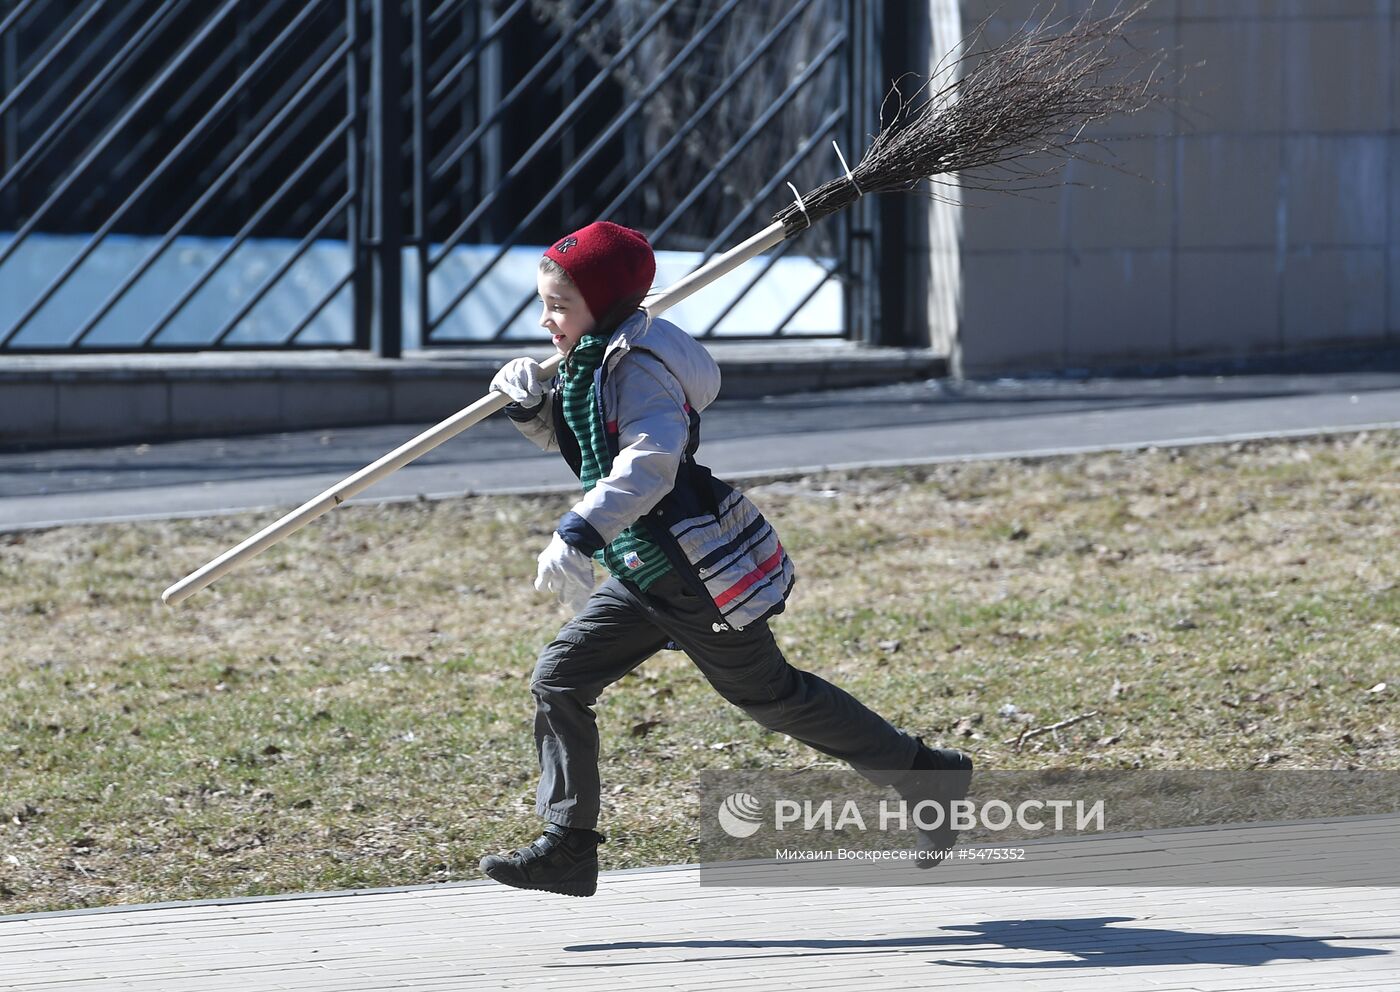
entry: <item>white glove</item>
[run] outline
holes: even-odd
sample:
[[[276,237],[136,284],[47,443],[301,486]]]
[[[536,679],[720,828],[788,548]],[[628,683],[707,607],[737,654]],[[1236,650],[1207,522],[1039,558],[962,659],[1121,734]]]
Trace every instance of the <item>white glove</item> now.
[[[594,588],[594,576],[592,559],[566,543],[556,531],[550,543],[538,558],[538,569],[535,587],[539,592],[547,591],[556,595],[561,603],[577,614],[581,611],[591,596]]]
[[[511,360],[495,375],[490,385],[490,389],[504,393],[517,403],[527,407],[538,405],[547,388],[540,365],[528,356]]]

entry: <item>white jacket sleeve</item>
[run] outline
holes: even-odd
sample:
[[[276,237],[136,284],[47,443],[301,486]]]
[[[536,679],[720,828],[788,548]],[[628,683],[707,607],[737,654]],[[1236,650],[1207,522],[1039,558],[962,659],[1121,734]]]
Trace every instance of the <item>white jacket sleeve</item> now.
[[[573,546],[589,554],[606,545],[660,502],[673,488],[690,432],[684,389],[663,363],[652,355],[640,350],[625,355],[612,372],[617,401],[619,451],[609,472],[560,521],[559,533]]]
[[[505,408],[507,416],[524,436],[542,450],[548,451],[557,449],[553,421],[553,390],[546,390],[538,409],[528,410],[515,403],[510,404]]]

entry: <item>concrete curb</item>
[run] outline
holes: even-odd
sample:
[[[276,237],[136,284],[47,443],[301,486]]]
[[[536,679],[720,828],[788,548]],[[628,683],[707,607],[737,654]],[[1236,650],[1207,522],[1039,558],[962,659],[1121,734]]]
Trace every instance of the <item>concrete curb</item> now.
[[[152,441],[180,438],[442,420],[485,393],[495,372],[506,361],[523,353],[542,359],[552,351],[535,346],[443,354],[414,354],[400,360],[380,359],[357,352],[267,352],[6,357],[0,361],[0,446],[16,447]],[[919,380],[947,375],[947,360],[928,350],[864,348],[844,341],[789,342],[778,344],[715,344],[710,347],[721,367],[728,399]]]

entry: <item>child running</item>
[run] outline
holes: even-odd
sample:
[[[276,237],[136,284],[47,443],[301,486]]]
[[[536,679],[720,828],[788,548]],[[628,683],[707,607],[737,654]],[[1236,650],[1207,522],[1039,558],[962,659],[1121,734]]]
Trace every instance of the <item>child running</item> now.
[[[754,505],[695,461],[701,413],[720,392],[720,369],[703,346],[674,324],[638,309],[655,276],[655,258],[645,235],[612,222],[596,222],[563,238],[545,252],[537,273],[541,320],[565,362],[551,383],[533,359],[517,358],[502,367],[490,386],[513,399],[505,412],[526,437],[545,450],[558,450],[581,481],[583,495],[561,519],[538,561],[536,589],[552,593],[575,614],[539,656],[530,685],[536,703],[535,734],[540,770],[536,811],[545,820],[541,837],[513,853],[482,858],[483,873],[505,885],[575,896],[592,896],[597,888],[600,802],[599,740],[592,708],[602,691],[669,644],[683,650],[720,695],[763,725],[846,762],[871,782],[906,792],[911,772],[950,770],[970,773],[971,761],[958,750],[930,748],[818,676],[792,668],[780,651],[766,621],[783,609],[794,582],[794,568],[774,531]],[[953,837],[920,832],[920,847],[947,848]],[[595,589],[593,563],[597,561],[609,577]]]

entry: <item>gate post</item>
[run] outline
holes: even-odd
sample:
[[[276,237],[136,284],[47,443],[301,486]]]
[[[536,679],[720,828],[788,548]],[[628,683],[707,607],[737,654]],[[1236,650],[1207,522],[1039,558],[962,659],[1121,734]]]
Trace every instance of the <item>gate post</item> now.
[[[878,198],[875,253],[879,319],[874,323],[874,344],[892,347],[920,348],[929,346],[928,308],[925,304],[928,254],[928,202],[919,192],[908,195],[891,195]],[[930,70],[931,25],[927,1],[885,0],[880,5],[878,89],[865,97],[879,105],[895,80],[912,71],[922,79]]]
[[[877,215],[871,208],[871,201],[861,196],[846,209],[844,218],[847,277],[844,281],[847,334],[849,340],[866,345],[880,344],[880,313]],[[866,136],[879,130],[872,124],[870,108],[872,89],[877,86],[882,64],[879,55],[879,24],[875,16],[880,5],[859,0],[848,0],[845,9],[847,36],[847,67],[845,85],[848,114],[843,143],[849,151],[849,159],[856,162],[863,153]]]
[[[371,245],[373,300],[372,348],[382,358],[400,358],[402,353],[402,311],[403,307],[402,252],[404,236],[402,209],[402,152],[403,130],[400,110],[404,91],[402,18],[399,0],[373,0],[371,89],[370,98],[370,153],[372,157],[372,230]]]

